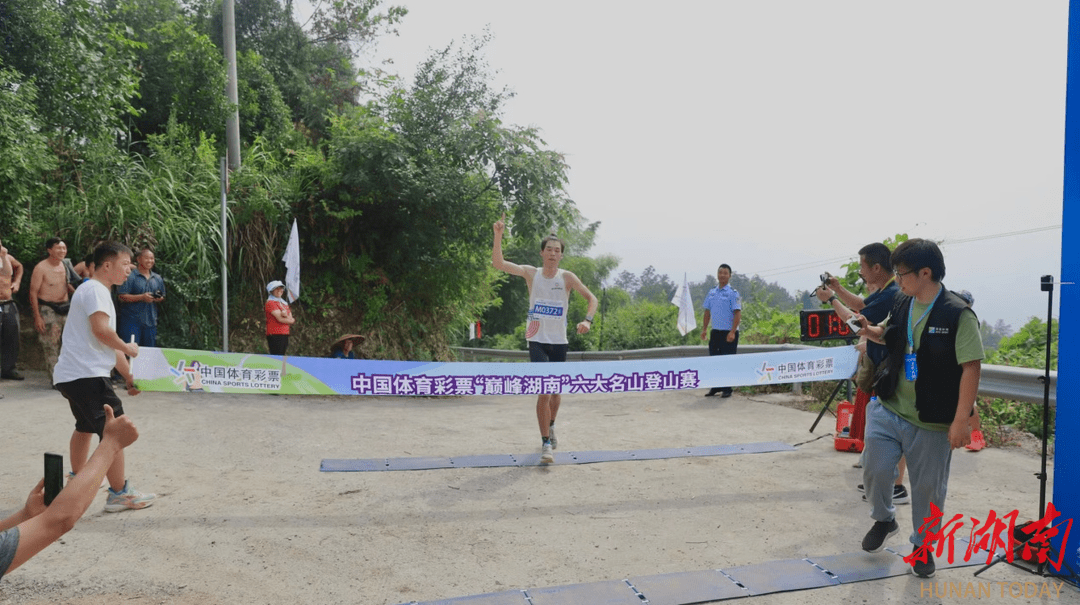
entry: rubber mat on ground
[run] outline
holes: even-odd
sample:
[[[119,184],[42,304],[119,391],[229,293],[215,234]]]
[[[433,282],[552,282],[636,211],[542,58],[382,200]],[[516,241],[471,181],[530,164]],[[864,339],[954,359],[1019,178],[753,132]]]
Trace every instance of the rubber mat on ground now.
[[[514,590],[495,593],[491,593],[480,595],[468,596],[436,601],[426,602],[423,605],[530,605],[524,591],[518,590]],[[417,605],[416,602],[402,603],[401,605]]]
[[[956,538],[953,543],[952,554],[952,563],[949,562],[949,547],[947,542],[939,556],[935,549],[934,556],[936,569],[944,569],[982,565],[987,565],[988,551],[977,547],[973,548],[968,553],[969,543],[968,538]],[[892,546],[885,549],[902,558],[911,554],[912,550],[910,544],[900,546]],[[994,554],[1005,554],[1005,549],[997,548]],[[904,563],[905,571],[910,568],[910,564]]]
[[[388,458],[385,470],[390,471],[423,470],[453,468],[454,466],[449,458],[431,457],[403,457],[401,458]]]
[[[733,568],[664,574],[590,583],[512,591],[447,600],[402,605],[557,605],[641,605],[646,602],[650,605],[690,605],[791,591],[825,587],[910,574],[910,565],[902,557],[910,552],[910,547],[897,545],[876,554],[861,552],[773,561]],[[985,564],[986,552],[973,552],[968,561],[964,561],[967,547],[967,539],[956,539],[954,563],[948,564],[945,557],[936,558],[937,569]]]
[[[834,575],[842,583],[850,583],[896,576],[910,573],[910,565],[894,552],[887,550],[875,554],[860,552],[817,557],[810,557],[810,561]]]
[[[683,605],[716,601],[749,596],[748,590],[736,583],[720,572],[715,570],[684,572],[629,578],[630,584],[648,599],[649,605]]]
[[[325,472],[366,472],[383,471],[387,470],[386,458],[379,458],[377,459],[324,459],[321,464],[320,471]]]
[[[477,468],[531,466],[540,465],[539,453],[523,454],[500,454],[447,457],[429,457],[358,459],[324,459],[319,469],[323,472],[356,472],[430,470],[453,468]],[[585,464],[603,462],[664,459],[688,457],[698,457],[795,451],[794,447],[782,442],[764,442],[758,443],[636,450],[586,451],[578,452],[555,452],[555,464]]]
[[[497,454],[493,455],[479,455],[457,456],[450,458],[452,467],[457,468],[477,468],[496,467],[521,466],[522,462],[516,456],[509,454]]]
[[[805,559],[788,559],[726,569],[722,571],[747,589],[750,596],[754,596],[772,593],[822,587],[841,583],[836,578]]]
[[[531,605],[640,605],[644,602],[627,582],[620,580],[612,580],[590,583],[531,589],[526,590]]]

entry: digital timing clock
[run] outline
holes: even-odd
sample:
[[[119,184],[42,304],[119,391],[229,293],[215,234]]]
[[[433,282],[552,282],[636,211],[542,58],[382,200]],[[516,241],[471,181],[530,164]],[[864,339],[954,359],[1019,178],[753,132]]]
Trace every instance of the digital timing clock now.
[[[856,334],[845,322],[840,319],[835,310],[831,309],[821,309],[817,310],[800,310],[800,341],[846,340],[858,338]]]

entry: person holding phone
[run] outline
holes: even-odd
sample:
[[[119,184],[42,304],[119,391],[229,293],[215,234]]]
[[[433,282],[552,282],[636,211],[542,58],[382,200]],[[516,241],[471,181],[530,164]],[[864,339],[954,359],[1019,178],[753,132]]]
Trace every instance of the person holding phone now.
[[[30,493],[22,509],[0,522],[0,578],[19,567],[70,530],[93,502],[103,478],[126,447],[138,439],[138,431],[128,416],[114,417],[112,406],[104,405],[104,424],[100,443],[79,474],[64,487],[50,505],[46,506],[44,501],[45,481],[41,479]]]
[[[136,257],[137,267],[118,288],[118,296],[120,301],[118,334],[125,343],[133,341],[140,346],[156,347],[158,316],[159,305],[164,302],[166,290],[162,277],[153,271],[156,261],[154,252],[148,248],[143,248]]]
[[[848,323],[856,335],[862,330],[855,315],[862,315],[870,325],[876,325],[886,320],[900,291],[893,273],[891,261],[892,252],[884,243],[876,242],[863,246],[859,251],[859,276],[864,282],[869,293],[865,298],[846,289],[837,277],[831,275],[814,293],[821,302],[830,305],[840,318]],[[888,352],[884,345],[869,340],[864,336],[860,336],[860,370],[856,378],[857,391],[850,435],[855,439],[864,440],[866,409],[874,393],[872,381],[876,368],[885,362]],[[910,504],[910,496],[904,484],[906,461],[902,456],[898,465],[898,470],[893,489],[893,504]],[[866,454],[865,448],[858,466],[864,466]],[[858,491],[865,491],[864,484],[859,484]]]

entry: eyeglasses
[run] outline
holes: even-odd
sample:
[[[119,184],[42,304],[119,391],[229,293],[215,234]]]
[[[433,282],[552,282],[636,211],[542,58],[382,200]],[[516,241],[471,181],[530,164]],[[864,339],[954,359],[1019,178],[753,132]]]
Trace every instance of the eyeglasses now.
[[[895,278],[900,279],[907,275],[917,272],[914,270],[910,270],[906,272],[901,272],[897,271],[893,271]]]

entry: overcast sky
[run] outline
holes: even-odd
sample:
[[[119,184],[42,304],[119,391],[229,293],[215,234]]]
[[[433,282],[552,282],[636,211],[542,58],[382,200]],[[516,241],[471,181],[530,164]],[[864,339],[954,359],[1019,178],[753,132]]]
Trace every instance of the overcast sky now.
[[[539,127],[550,148],[566,153],[571,168],[568,192],[588,221],[602,221],[597,244],[590,254],[613,254],[621,259],[620,269],[638,274],[649,265],[676,280],[700,281],[724,261],[738,272],[777,282],[792,292],[813,288],[821,271],[837,272],[864,244],[900,233],[943,241],[949,288],[972,290],[980,319],[1020,326],[1031,316],[1046,317],[1046,294],[1038,289],[1041,274],[1060,275],[1062,180],[1067,18],[1067,0],[948,0],[871,3],[860,0],[723,0],[632,5],[583,0],[529,3],[500,0],[402,0],[409,11],[396,37],[382,38],[375,58],[393,60],[393,69],[410,82],[416,64],[431,50],[489,28],[494,37],[487,57],[499,80],[518,94],[507,106],[506,122]]]

